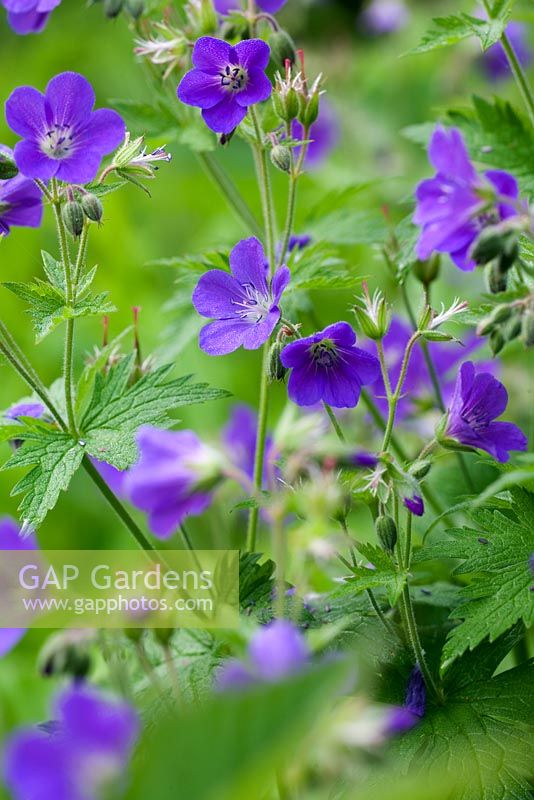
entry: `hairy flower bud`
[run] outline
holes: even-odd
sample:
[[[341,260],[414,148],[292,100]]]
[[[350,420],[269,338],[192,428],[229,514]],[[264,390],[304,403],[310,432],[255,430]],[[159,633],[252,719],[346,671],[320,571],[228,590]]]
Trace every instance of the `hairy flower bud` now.
[[[427,286],[429,285],[438,278],[441,264],[441,257],[439,253],[435,253],[429,258],[425,260],[417,260],[413,267],[413,274],[423,285]]]
[[[506,341],[502,333],[499,329],[494,329],[491,333],[489,337],[489,342],[493,355],[497,355],[503,348],[506,342]]]
[[[501,331],[504,339],[507,342],[511,342],[520,335],[522,328],[522,320],[521,315],[515,314],[501,327]]]
[[[88,646],[93,638],[93,631],[82,631],[70,630],[61,632],[53,636],[46,642],[38,656],[38,669],[41,675],[48,677],[57,676],[70,676],[76,679],[84,679],[91,669],[91,660],[88,650]]]
[[[68,232],[74,237],[80,236],[82,232],[84,223],[84,211],[81,204],[77,201],[73,200],[69,200],[64,205],[61,212],[63,221]]]
[[[138,20],[145,10],[145,4],[144,0],[126,0],[126,8],[129,14],[135,19]]]
[[[480,322],[477,328],[477,335],[482,336],[488,335],[493,329],[495,327],[508,320],[512,315],[512,307],[506,304],[500,304],[494,308],[492,312]]]
[[[95,194],[88,193],[81,196],[81,206],[87,218],[94,222],[98,223],[102,220],[103,212],[103,207],[101,201]]]
[[[486,267],[486,278],[489,291],[493,294],[498,294],[507,290],[508,280],[507,272],[502,270],[499,259],[489,263]]]
[[[523,316],[522,331],[522,336],[524,344],[528,347],[534,346],[534,311],[530,310]]]
[[[432,462],[426,459],[422,459],[414,462],[410,467],[408,471],[410,475],[411,475],[418,480],[421,480],[426,477],[432,466]]]
[[[364,335],[376,341],[381,340],[386,334],[389,328],[390,320],[390,312],[386,301],[381,292],[377,289],[371,298],[366,282],[363,286],[364,293],[362,298],[357,299],[357,304],[352,308]]]
[[[13,158],[7,153],[1,150],[0,151],[0,180],[7,180],[12,178],[17,175],[19,171]]]
[[[283,172],[289,173],[291,169],[291,154],[289,148],[279,144],[277,144],[271,149],[270,157],[273,165]]]
[[[396,524],[392,517],[385,515],[380,515],[375,522],[375,530],[380,544],[385,551],[391,553],[394,551],[398,536]]]
[[[122,9],[124,4],[124,0],[104,0],[104,11],[106,16],[111,19],[117,17],[120,13]]]
[[[281,382],[285,380],[288,370],[283,365],[280,358],[281,352],[286,344],[276,340],[271,347],[269,358],[268,373],[269,380],[272,382]]]
[[[503,224],[489,226],[483,229],[473,246],[471,252],[473,260],[479,265],[484,265],[495,259],[500,258],[504,254],[509,254],[514,251],[517,244],[517,232],[503,228]]]
[[[295,45],[290,35],[285,30],[279,30],[272,33],[268,40],[271,50],[271,57],[278,68],[284,68],[288,61],[291,65],[295,64],[297,56]]]

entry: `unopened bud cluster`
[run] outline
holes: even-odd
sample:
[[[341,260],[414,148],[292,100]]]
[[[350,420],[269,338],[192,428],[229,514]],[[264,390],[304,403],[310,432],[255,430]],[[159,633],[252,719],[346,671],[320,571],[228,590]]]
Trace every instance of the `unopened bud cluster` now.
[[[389,328],[391,316],[390,310],[384,297],[380,291],[377,289],[371,298],[366,282],[363,285],[364,292],[362,297],[358,299],[353,309],[355,316],[364,335],[376,341],[381,340],[386,334]]]
[[[480,336],[488,336],[490,346],[494,355],[498,354],[508,343],[520,337],[525,345],[529,347],[534,345],[534,299],[531,295],[526,301],[517,301],[507,304],[503,303],[495,307],[491,313],[480,322],[476,333]]]
[[[82,189],[77,189],[75,193],[70,190],[66,200],[61,208],[61,214],[63,222],[67,231],[75,238],[79,237],[82,233],[86,219],[92,222],[100,223],[103,216],[103,207],[99,198],[94,194]]]
[[[300,63],[300,70],[293,76],[293,70],[294,58],[292,52],[285,59],[285,77],[277,72],[272,98],[274,109],[279,118],[288,125],[296,119],[300,122],[306,132],[307,132],[317,119],[319,112],[320,97],[323,93],[322,86],[322,75],[318,76],[310,87],[305,71],[303,50],[298,50],[298,56]],[[289,48],[288,40],[284,45]]]

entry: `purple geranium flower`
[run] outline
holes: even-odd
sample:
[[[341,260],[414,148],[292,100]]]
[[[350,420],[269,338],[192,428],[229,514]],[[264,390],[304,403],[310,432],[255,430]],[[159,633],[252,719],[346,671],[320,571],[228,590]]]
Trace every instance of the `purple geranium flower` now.
[[[0,520],[0,551],[4,550],[33,550],[37,549],[37,544],[33,534],[29,536],[22,536],[19,528],[15,521],[9,517],[2,517]],[[20,641],[27,629],[13,628],[8,628],[4,629],[0,628],[0,657],[4,655],[12,649]]]
[[[319,116],[310,129],[309,137],[310,142],[306,153],[305,164],[308,168],[318,168],[322,165],[339,142],[340,136],[340,127],[338,115],[329,102],[322,97],[320,107]],[[299,120],[293,120],[291,129],[292,137],[297,140],[304,140],[304,130]],[[299,154],[300,147],[296,147],[294,153]]]
[[[416,664],[410,675],[406,691],[404,706],[393,709],[389,716],[387,727],[387,735],[396,735],[401,734],[414,727],[424,715],[426,710],[426,689],[424,681],[419,665]]]
[[[5,754],[5,780],[15,800],[98,800],[107,784],[122,776],[138,736],[139,724],[135,710],[128,704],[111,699],[86,686],[75,685],[62,693],[57,699],[54,710],[54,721],[51,725],[20,730],[8,741]]]
[[[425,260],[435,251],[448,253],[455,264],[464,271],[473,270],[476,266],[469,254],[470,249],[485,225],[497,222],[517,214],[518,184],[514,177],[506,172],[494,170],[488,171],[482,176],[477,173],[469,158],[462,135],[459,130],[438,127],[432,137],[429,148],[429,159],[437,171],[436,177],[420,182],[416,191],[417,205],[413,221],[423,229],[416,248],[418,258]],[[502,197],[510,199],[510,203],[502,202]]]
[[[497,42],[482,54],[482,66],[486,74],[490,80],[496,82],[505,78],[511,75],[509,63],[505,51],[500,42]],[[518,22],[510,22],[506,29],[506,33],[520,63],[524,67],[528,66],[532,61],[532,51],[528,39],[528,32],[526,26]]]
[[[258,239],[253,237],[237,243],[230,255],[231,275],[222,270],[210,270],[202,276],[193,294],[193,303],[198,313],[215,320],[202,329],[199,340],[201,349],[211,355],[223,355],[234,351],[242,346],[246,349],[258,349],[267,341],[279,321],[281,313],[278,305],[283,292],[290,280],[290,273],[287,266],[278,268],[269,286],[264,250]]]
[[[26,177],[47,181],[53,177],[69,183],[86,184],[96,177],[103,156],[113,151],[124,139],[125,125],[118,113],[109,109],[100,109],[93,111],[95,96],[92,87],[84,77],[74,72],[65,72],[54,77],[48,84],[44,95],[32,87],[24,86],[15,89],[6,102],[6,117],[8,124],[13,131],[24,138],[15,145],[14,156],[19,169]]]
[[[52,10],[60,4],[62,0],[0,0],[0,1],[8,13],[8,22],[12,29],[18,34],[22,35],[41,32],[45,26]]]
[[[515,424],[495,420],[503,414],[508,402],[508,395],[504,385],[491,374],[484,372],[477,374],[473,362],[466,362],[461,366],[448,416],[444,437],[455,440],[468,447],[484,450],[502,463],[509,460],[509,451],[515,450],[521,451],[527,449],[527,438]]]
[[[230,660],[224,666],[218,676],[217,683],[219,689],[238,689],[257,682],[276,682],[304,669],[310,662],[311,654],[305,639],[297,627],[288,620],[276,620],[259,629],[250,642],[248,649],[248,657],[246,661]]]
[[[19,174],[12,178],[5,180],[0,180],[0,236],[9,234],[11,226],[32,227],[39,227],[41,223],[43,214],[42,193],[33,181]],[[9,156],[13,155],[11,150],[0,144],[0,153],[4,153]]]
[[[405,0],[373,0],[361,15],[361,19],[366,30],[370,33],[376,36],[391,34],[403,28],[408,24],[410,17],[410,13],[404,1]]]
[[[128,472],[125,482],[125,489],[133,504],[148,514],[149,527],[156,536],[163,539],[171,537],[187,515],[199,515],[210,505],[212,498],[211,492],[220,474],[220,458],[216,452],[200,441],[192,431],[169,431],[150,426],[142,426],[137,433],[137,442],[139,449],[139,460]]]
[[[360,397],[361,387],[376,380],[380,370],[378,359],[374,356],[355,346],[356,334],[347,322],[338,322],[309,337],[298,340],[286,345],[281,354],[282,365],[292,370],[288,384],[288,396],[299,406],[310,406],[322,401],[336,408],[350,408],[356,406]]]
[[[249,106],[268,99],[271,94],[272,86],[265,73],[270,57],[270,47],[260,39],[243,40],[234,47],[222,40],[211,37],[202,37],[196,42],[192,56],[193,69],[184,76],[177,90],[179,99],[186,104],[201,108],[204,121],[214,132],[229,134],[240,124],[246,115]]]
[[[242,10],[240,0],[214,0],[214,7],[219,14],[225,15],[234,10]],[[288,0],[256,0],[257,4],[262,10],[272,14],[277,13],[285,4]]]
[[[44,406],[39,402],[21,402],[14,405],[5,412],[5,418],[15,420],[21,417],[31,417],[37,419],[41,418],[45,412]]]
[[[414,495],[411,497],[405,497],[403,501],[404,506],[414,515],[420,517],[424,515],[424,503],[422,498],[418,495]]]

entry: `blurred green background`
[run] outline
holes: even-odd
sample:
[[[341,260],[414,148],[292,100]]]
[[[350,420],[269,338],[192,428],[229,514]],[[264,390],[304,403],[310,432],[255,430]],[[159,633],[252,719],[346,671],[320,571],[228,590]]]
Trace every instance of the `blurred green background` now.
[[[470,93],[493,94],[479,68],[477,47],[470,42],[456,49],[420,56],[400,57],[417,44],[433,15],[471,9],[469,2],[412,2],[410,25],[395,35],[368,39],[357,26],[355,3],[321,3],[316,6],[291,0],[280,18],[306,52],[309,73],[324,72],[329,99],[340,117],[343,138],[323,168],[304,177],[300,192],[297,231],[304,234],[302,219],[330,188],[379,179],[373,189],[359,195],[355,208],[378,210],[387,203],[394,218],[401,217],[395,207],[408,201],[418,179],[430,171],[423,151],[402,137],[403,127],[438,118],[443,107],[466,103]],[[106,198],[104,225],[91,236],[89,261],[100,265],[95,288],[109,290],[118,310],[110,322],[113,335],[131,323],[131,306],[142,307],[140,326],[143,353],[174,344],[163,333],[170,324],[180,331],[178,313],[161,310],[175,292],[173,268],[147,266],[148,261],[221,247],[228,249],[247,233],[229,210],[192,153],[171,141],[172,163],[163,165],[151,186],[151,199],[132,185]],[[113,99],[147,100],[151,92],[133,55],[132,33],[124,17],[106,21],[100,4],[89,7],[81,0],[65,0],[53,14],[44,34],[18,38],[6,25],[3,10],[0,14],[0,97],[3,101],[16,86],[27,83],[43,90],[48,80],[60,71],[73,70],[83,73],[93,84],[100,106],[112,104]],[[128,547],[129,539],[84,475],[79,476],[40,530],[40,542],[47,547]],[[34,658],[42,634],[33,631],[0,666],[0,737],[14,724],[43,717],[50,684],[35,679]],[[194,339],[176,356],[176,374],[194,372],[197,378],[230,390],[236,399],[255,405],[259,360],[256,353],[240,353],[214,360],[200,352]],[[43,228],[33,231],[16,229],[0,246],[1,281],[24,281],[40,273],[40,249],[56,250],[51,214],[47,214]],[[58,330],[37,347],[22,303],[0,286],[0,313],[48,383],[60,374],[62,335]],[[253,166],[245,144],[236,138],[218,155],[260,216]],[[510,417],[531,426],[532,384],[526,388],[524,374],[517,366],[518,347],[507,350],[506,362],[513,362],[507,381],[512,399]],[[187,410],[180,417],[203,437],[217,436],[228,415],[232,400]],[[355,276],[368,275],[371,286],[391,287],[380,256],[370,248],[346,245],[345,252]],[[446,264],[435,294],[444,300],[458,295],[476,297],[484,286],[481,273],[467,275]],[[322,324],[349,316],[351,295],[330,293],[315,299]],[[101,322],[85,319],[77,325],[76,353],[79,372],[85,356],[102,340]],[[6,408],[28,392],[4,364],[0,367],[0,408]],[[9,497],[15,475],[0,472],[0,514],[16,514],[16,499]],[[278,207],[283,214],[286,189],[285,175],[273,176]],[[201,540],[218,521],[210,517],[205,521],[192,521],[190,528]],[[12,146],[16,140],[0,115],[0,142]],[[284,388],[274,389],[273,418],[286,400]],[[508,80],[497,89],[519,103],[514,85]],[[8,447],[2,447],[2,460],[8,455]]]

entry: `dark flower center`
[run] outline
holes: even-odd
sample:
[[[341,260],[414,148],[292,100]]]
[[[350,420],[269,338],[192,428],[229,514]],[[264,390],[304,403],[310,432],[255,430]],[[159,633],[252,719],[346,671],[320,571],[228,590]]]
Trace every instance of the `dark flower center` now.
[[[490,421],[488,418],[487,412],[483,410],[476,411],[476,410],[464,410],[460,414],[461,419],[475,431],[479,432],[487,429]]]
[[[63,159],[72,155],[73,149],[73,131],[70,125],[55,123],[45,134],[40,143],[42,152],[51,157],[57,159]]]
[[[336,347],[333,341],[329,339],[325,339],[312,345],[310,349],[311,356],[316,365],[327,369],[333,367],[337,364],[339,357]]]
[[[221,86],[230,92],[240,92],[246,87],[248,80],[248,74],[246,70],[239,66],[232,65],[228,65],[219,73],[221,80]]]
[[[268,314],[272,304],[271,297],[263,294],[252,284],[244,284],[242,287],[243,294],[240,300],[231,300],[232,304],[236,307],[236,314],[242,319],[252,323],[262,322]]]

